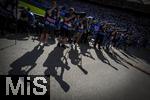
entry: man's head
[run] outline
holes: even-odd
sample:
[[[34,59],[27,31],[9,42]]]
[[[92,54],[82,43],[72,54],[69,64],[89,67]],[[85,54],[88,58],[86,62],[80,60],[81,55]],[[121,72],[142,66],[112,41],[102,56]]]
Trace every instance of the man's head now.
[[[71,7],[69,10],[70,15],[71,14],[74,14],[75,13],[75,9]]]

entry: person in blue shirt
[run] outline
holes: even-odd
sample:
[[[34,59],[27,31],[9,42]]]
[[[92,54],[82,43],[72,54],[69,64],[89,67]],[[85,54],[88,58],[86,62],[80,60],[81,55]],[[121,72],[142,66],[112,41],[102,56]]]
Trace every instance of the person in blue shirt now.
[[[84,32],[84,30],[83,17],[82,19],[80,15],[76,15],[75,22],[74,20],[75,32],[74,37],[73,37],[75,45],[76,44],[78,44],[80,39]]]
[[[94,25],[94,30],[95,40],[94,47],[95,49],[98,43],[98,49],[100,49],[100,45],[101,46],[103,42],[104,36],[105,35],[103,26],[99,23],[98,22],[97,20]]]
[[[88,20],[86,17],[83,21],[84,31],[83,29],[83,34],[81,38],[81,43],[85,43],[85,45],[88,41],[88,37],[90,34],[89,26],[88,21]]]
[[[113,32],[112,28],[110,27],[112,26],[106,26],[105,34],[106,32],[103,43],[104,47],[108,50],[111,44],[111,35]]]
[[[71,35],[71,31],[73,27],[73,22],[75,18],[75,12],[74,8],[70,8],[69,11],[69,13],[66,13],[64,19],[63,17],[63,21],[61,27],[61,31],[60,35],[61,33],[61,38],[60,38],[58,43],[57,46],[59,46],[60,48],[60,46],[64,48],[66,48],[66,45],[65,45],[68,41]]]

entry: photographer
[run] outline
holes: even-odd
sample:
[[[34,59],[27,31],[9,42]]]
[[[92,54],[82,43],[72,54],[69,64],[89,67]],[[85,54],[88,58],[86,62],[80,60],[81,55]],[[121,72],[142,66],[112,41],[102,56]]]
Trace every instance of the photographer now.
[[[60,46],[64,48],[66,48],[66,45],[65,45],[71,37],[71,32],[73,28],[73,22],[75,18],[75,12],[74,8],[70,8],[69,11],[69,13],[66,13],[61,26],[61,31],[60,35],[61,33],[61,38],[59,40],[58,44],[59,48]]]

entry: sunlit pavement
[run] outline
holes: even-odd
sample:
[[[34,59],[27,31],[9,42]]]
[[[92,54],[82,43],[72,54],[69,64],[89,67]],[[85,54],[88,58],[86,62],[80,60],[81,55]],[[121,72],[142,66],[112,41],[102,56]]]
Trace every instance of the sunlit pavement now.
[[[82,45],[77,47],[73,46],[66,49],[58,48],[56,44],[57,44],[57,40],[50,41],[50,46],[45,46],[42,50],[38,47],[36,48],[39,42],[37,41],[33,41],[30,36],[29,40],[17,40],[15,45],[15,40],[7,39],[0,39],[0,74],[3,75],[11,74],[34,75],[50,75],[50,96],[51,100],[150,100],[150,67],[149,61],[150,59],[148,51],[143,51],[139,48],[138,51],[130,49],[131,53],[126,53],[122,51],[112,48],[112,50],[108,51],[101,49],[101,51],[93,49],[92,47],[86,45]]]

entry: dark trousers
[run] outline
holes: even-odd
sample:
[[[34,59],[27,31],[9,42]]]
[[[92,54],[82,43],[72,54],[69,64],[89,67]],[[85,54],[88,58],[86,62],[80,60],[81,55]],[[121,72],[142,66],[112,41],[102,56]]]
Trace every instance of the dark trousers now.
[[[95,42],[94,45],[95,48],[98,43],[98,47],[99,49],[101,45],[102,45],[104,37],[104,35],[98,34],[96,34]]]

